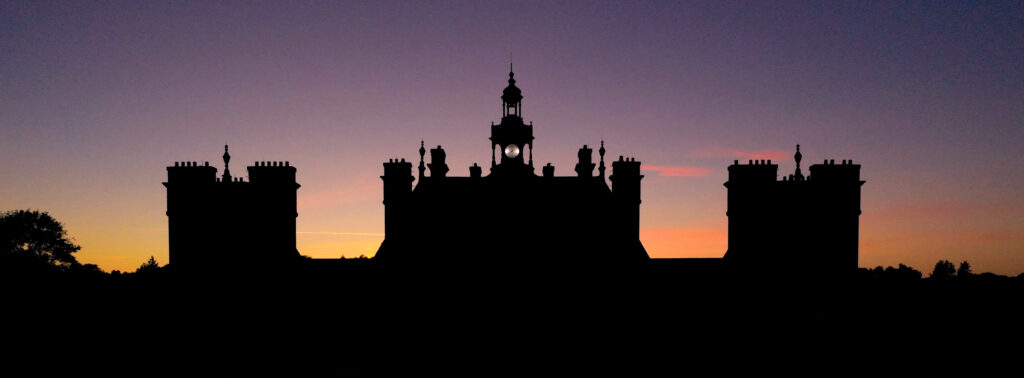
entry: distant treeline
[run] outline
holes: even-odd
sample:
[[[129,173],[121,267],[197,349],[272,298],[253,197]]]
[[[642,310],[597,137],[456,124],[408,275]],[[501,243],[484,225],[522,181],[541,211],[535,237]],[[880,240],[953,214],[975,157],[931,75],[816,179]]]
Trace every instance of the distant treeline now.
[[[0,278],[26,278],[36,280],[89,280],[116,281],[155,280],[174,274],[170,266],[161,266],[153,256],[133,271],[123,272],[116,270],[105,272],[94,264],[80,264],[73,254],[80,249],[67,234],[62,224],[45,212],[30,210],[16,210],[0,213]],[[969,262],[963,261],[957,266],[950,260],[939,260],[926,278],[920,271],[903,264],[893,267],[860,268],[853,281],[890,282],[933,281],[952,282],[975,281],[995,282],[1002,281],[1024,281],[1024,273],[1013,277],[987,273],[975,274]],[[342,257],[332,264],[318,264],[322,267],[347,267],[347,273],[371,263],[373,259],[360,256],[348,259]],[[304,257],[296,266],[311,260]]]

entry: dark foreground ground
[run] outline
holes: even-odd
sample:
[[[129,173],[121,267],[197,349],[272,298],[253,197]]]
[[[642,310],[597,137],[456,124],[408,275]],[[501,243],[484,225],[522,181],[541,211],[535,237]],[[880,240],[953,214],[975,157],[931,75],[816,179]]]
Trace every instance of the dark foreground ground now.
[[[16,346],[4,359],[7,370],[52,373],[114,372],[153,375],[175,374],[229,376],[245,374],[297,376],[312,375],[342,376],[414,371],[459,372],[477,375],[599,372],[656,368],[683,372],[699,366],[724,372],[754,368],[769,371],[797,371],[821,364],[850,367],[873,361],[913,361],[924,356],[937,363],[983,354],[991,363],[1019,360],[1024,285],[1018,280],[986,281],[888,281],[865,279],[812,279],[748,278],[726,275],[678,274],[670,269],[597,267],[581,270],[398,268],[349,266],[286,272],[267,270],[228,277],[184,275],[171,272],[128,280],[62,280],[4,279],[4,343]]]

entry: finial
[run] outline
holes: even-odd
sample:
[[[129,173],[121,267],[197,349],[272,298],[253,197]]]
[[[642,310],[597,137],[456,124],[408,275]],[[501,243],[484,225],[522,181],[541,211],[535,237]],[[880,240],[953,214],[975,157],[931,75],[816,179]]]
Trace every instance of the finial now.
[[[510,65],[509,80],[509,84],[515,84],[514,75],[512,60],[512,55],[510,51]]]
[[[796,164],[796,168],[795,172],[792,176],[794,180],[800,181],[804,181],[805,178],[800,169],[800,164],[802,159],[802,155],[800,151],[800,147],[798,143],[796,146],[796,152],[794,157]]]
[[[426,151],[424,146],[424,142],[425,141],[421,140],[421,146],[419,150],[420,158],[420,160],[418,168],[419,175],[418,176],[420,181],[422,181],[425,172],[424,157]]]
[[[601,142],[601,146],[599,150],[599,154],[601,158],[602,162],[605,154],[604,141],[602,140]]]
[[[229,145],[225,144],[224,153],[222,157],[225,165],[225,169],[222,178],[222,182],[231,182],[231,177],[230,173],[229,168],[230,155],[228,151],[228,146]]]

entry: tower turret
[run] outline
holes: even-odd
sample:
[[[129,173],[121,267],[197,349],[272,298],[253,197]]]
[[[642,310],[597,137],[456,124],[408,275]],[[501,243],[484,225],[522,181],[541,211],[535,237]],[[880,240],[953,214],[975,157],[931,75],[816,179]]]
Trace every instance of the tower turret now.
[[[504,89],[501,97],[502,101],[502,118],[500,124],[491,126],[492,174],[513,175],[533,175],[532,154],[534,136],[533,138],[532,124],[525,124],[522,117],[522,91],[515,85],[514,72],[509,72],[509,85]],[[501,156],[500,162],[495,159],[495,147]],[[524,159],[524,155],[528,153],[529,160]]]
[[[385,207],[385,239],[378,250],[376,257],[381,260],[391,258],[386,251],[390,248],[401,250],[403,245],[402,241],[410,237],[412,224],[410,200],[412,192],[412,183],[414,179],[412,175],[412,164],[402,159],[391,159],[383,164],[385,174],[379,177],[383,180],[384,192],[383,203]]]
[[[634,257],[644,259],[648,256],[639,239],[640,208],[641,200],[640,185],[642,177],[641,172],[641,163],[634,158],[626,159],[620,155],[619,160],[612,163],[612,174],[609,178],[613,184],[611,189],[619,219],[616,226],[624,232],[617,236],[623,239],[610,241],[624,250],[637,251]]]
[[[635,158],[626,159],[621,155],[619,160],[612,163],[613,174],[609,178],[612,183],[612,192],[618,196],[623,200],[637,205],[641,202],[640,197],[640,181],[644,176],[640,174],[641,162],[635,161]]]
[[[515,85],[514,73],[512,72],[510,66],[510,70],[508,82],[508,86],[504,89],[501,97],[503,101],[503,118],[511,116],[521,118],[521,103],[523,98],[521,90]]]

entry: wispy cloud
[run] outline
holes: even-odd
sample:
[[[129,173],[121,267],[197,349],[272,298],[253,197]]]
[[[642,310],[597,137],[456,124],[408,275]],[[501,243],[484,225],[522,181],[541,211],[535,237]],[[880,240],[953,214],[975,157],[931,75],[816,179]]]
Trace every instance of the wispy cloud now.
[[[690,155],[696,158],[731,158],[739,160],[759,160],[763,159],[770,160],[782,160],[792,156],[793,152],[774,149],[754,151],[747,151],[718,147],[713,147],[694,151]]]
[[[380,233],[370,233],[348,232],[340,232],[318,231],[297,231],[296,234],[321,235],[349,236],[383,236],[386,234]]]
[[[641,170],[657,172],[660,177],[694,177],[705,176],[711,173],[711,170],[707,168],[683,166],[668,166],[646,165],[642,165]]]

